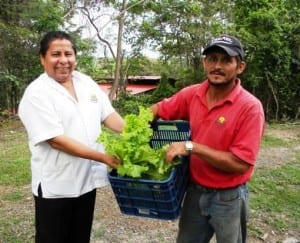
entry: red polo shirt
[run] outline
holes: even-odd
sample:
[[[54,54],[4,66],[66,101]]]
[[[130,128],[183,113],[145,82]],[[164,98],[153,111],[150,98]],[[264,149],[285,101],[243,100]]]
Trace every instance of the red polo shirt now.
[[[197,143],[204,144],[218,150],[229,151],[242,160],[251,165],[246,173],[242,174],[234,174],[227,173],[213,167],[196,155],[191,155],[190,162],[190,168],[191,180],[203,186],[214,188],[227,188],[236,186],[247,182],[251,177],[263,134],[265,121],[263,109],[260,101],[242,87],[238,79],[237,84],[229,96],[217,103],[209,110],[206,104],[206,95],[209,85],[208,81],[190,86],[183,89],[170,98],[165,99],[158,103],[158,114],[162,119],[169,120],[174,120],[181,119],[190,121],[191,133],[191,140]]]

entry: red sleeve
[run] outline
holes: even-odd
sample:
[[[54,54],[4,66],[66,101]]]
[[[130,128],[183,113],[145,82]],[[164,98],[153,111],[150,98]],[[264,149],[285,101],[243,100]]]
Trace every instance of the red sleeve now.
[[[189,115],[190,105],[189,105],[195,93],[192,85],[188,87],[184,88],[172,96],[168,98],[164,99],[158,103],[158,116],[163,119],[166,120],[189,120]]]
[[[265,127],[265,123],[264,114],[261,106],[257,106],[252,110],[254,111],[249,113],[243,118],[239,127],[236,131],[237,135],[234,140],[230,149],[232,153],[244,161],[252,165],[254,165],[256,161],[260,146]]]

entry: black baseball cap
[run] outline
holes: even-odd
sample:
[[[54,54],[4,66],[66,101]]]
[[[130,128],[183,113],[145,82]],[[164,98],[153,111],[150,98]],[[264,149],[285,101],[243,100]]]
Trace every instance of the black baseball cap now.
[[[211,44],[206,47],[203,52],[203,55],[206,55],[209,50],[214,47],[219,47],[223,49],[229,56],[240,56],[241,59],[244,59],[245,53],[242,45],[240,41],[236,38],[232,36],[226,35],[221,35],[221,36],[214,39],[211,43]]]

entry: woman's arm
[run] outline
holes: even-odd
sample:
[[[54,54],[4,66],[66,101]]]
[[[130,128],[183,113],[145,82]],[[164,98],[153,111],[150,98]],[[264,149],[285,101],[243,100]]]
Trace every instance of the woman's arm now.
[[[59,150],[74,156],[92,160],[102,162],[113,168],[116,168],[120,162],[117,158],[111,155],[105,154],[91,148],[65,135],[61,135],[48,140],[47,141],[52,148]]]

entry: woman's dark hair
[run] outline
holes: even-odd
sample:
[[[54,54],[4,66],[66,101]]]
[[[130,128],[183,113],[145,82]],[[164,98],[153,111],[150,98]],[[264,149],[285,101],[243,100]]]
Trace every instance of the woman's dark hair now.
[[[70,41],[75,54],[75,56],[77,52],[75,43],[73,39],[70,35],[65,32],[61,31],[50,31],[52,32],[48,32],[43,38],[40,43],[40,47],[39,54],[44,57],[49,47],[51,42],[57,39],[65,39]]]

